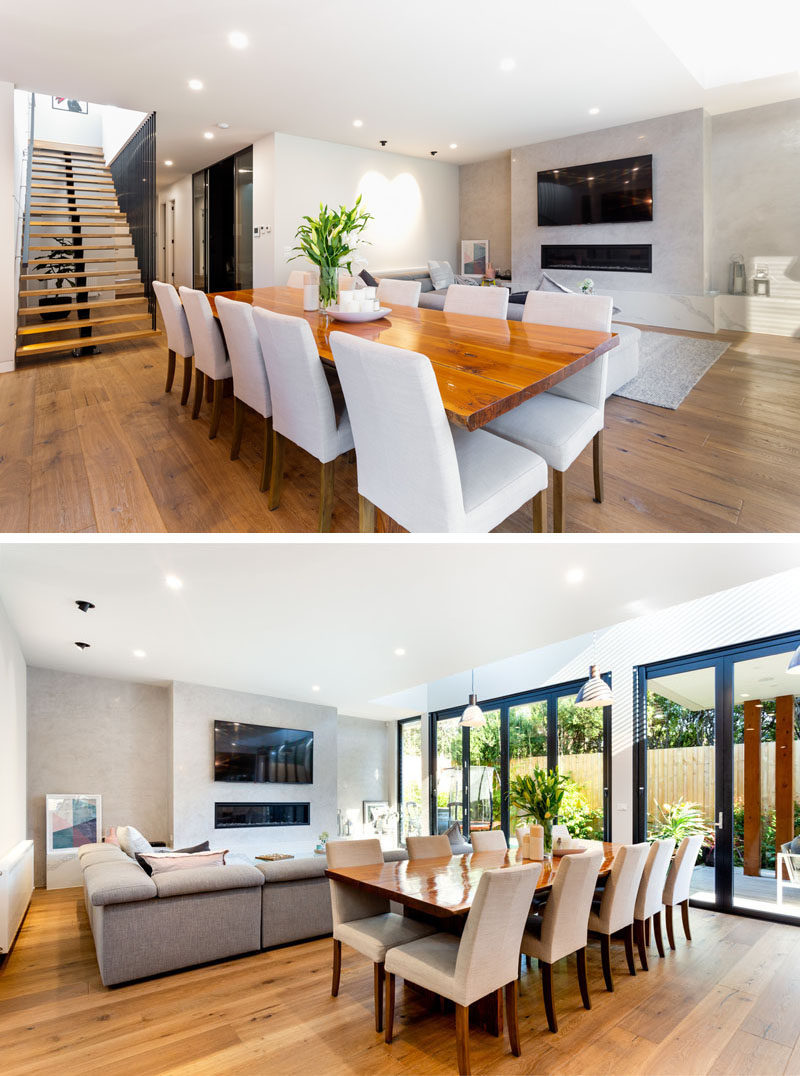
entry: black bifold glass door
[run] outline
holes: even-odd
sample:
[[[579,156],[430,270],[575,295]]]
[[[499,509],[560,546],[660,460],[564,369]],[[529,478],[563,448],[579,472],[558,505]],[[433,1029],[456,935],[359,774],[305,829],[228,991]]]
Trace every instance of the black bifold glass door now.
[[[252,146],[193,175],[193,270],[195,287],[209,292],[238,290],[253,287],[253,161]]]

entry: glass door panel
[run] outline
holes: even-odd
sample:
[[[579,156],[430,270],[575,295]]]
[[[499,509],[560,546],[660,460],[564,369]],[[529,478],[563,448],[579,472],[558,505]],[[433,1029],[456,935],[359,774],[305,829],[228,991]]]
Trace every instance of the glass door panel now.
[[[193,174],[193,203],[192,216],[193,238],[193,288],[207,291],[206,257],[207,243],[207,173],[206,170]]]
[[[399,785],[399,820],[400,840],[404,845],[407,835],[417,835],[422,833],[422,779],[421,756],[421,718],[400,722],[399,748],[400,752]]]
[[[500,779],[501,757],[501,710],[484,711],[486,726],[469,729],[469,830],[501,829],[501,783]]]
[[[253,287],[253,152],[251,147],[234,156],[235,178],[234,182],[235,204],[235,249],[234,253],[235,265],[236,289],[248,289]]]
[[[535,767],[548,769],[548,705],[546,699],[515,705],[508,707],[510,759],[509,781],[518,776],[532,773]],[[513,836],[516,827],[522,820],[517,817],[516,809],[510,805],[510,832]]]
[[[558,750],[557,765],[560,773],[570,779],[559,814],[559,822],[568,826],[571,836],[586,839],[602,840],[604,831],[605,792],[604,761],[604,711],[602,706],[589,709],[575,707],[575,695],[559,696],[557,703],[557,730]]]
[[[791,651],[782,653],[766,654],[733,663],[733,904],[743,909],[774,912],[800,917],[800,888],[779,884],[777,854],[800,830],[800,689],[799,677],[786,673]],[[798,859],[781,864],[783,881],[800,880],[800,871],[793,872]]]
[[[460,716],[437,720],[436,725],[436,808],[433,829],[436,834],[444,833],[452,822],[457,821],[463,827],[463,795],[462,762],[463,757],[462,730],[459,724]]]

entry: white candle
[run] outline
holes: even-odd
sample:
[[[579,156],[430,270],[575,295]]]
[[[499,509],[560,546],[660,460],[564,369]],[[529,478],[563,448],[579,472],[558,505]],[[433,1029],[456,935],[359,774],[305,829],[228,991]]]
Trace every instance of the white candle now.
[[[303,286],[303,309],[307,311],[317,310],[319,302],[319,289],[317,283],[307,284]]]

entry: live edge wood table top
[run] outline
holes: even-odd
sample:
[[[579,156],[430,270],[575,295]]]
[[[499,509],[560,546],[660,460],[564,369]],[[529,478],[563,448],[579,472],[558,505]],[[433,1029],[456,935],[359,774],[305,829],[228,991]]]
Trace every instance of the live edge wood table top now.
[[[440,859],[390,862],[348,868],[326,869],[326,876],[353,885],[425,913],[441,917],[462,916],[468,914],[483,872],[529,862],[522,859],[518,849],[505,852],[482,852]],[[537,883],[537,892],[550,890],[563,857],[555,857],[551,865],[545,865]],[[610,873],[619,844],[603,843],[604,857],[598,876]]]
[[[333,364],[329,335],[336,330],[426,355],[431,361],[449,421],[473,431],[582,369],[619,342],[616,334],[519,322],[394,305],[388,317],[369,323],[345,323],[302,308],[302,289],[271,287],[209,294],[214,314],[216,294],[281,313],[305,318],[311,327],[322,361]]]

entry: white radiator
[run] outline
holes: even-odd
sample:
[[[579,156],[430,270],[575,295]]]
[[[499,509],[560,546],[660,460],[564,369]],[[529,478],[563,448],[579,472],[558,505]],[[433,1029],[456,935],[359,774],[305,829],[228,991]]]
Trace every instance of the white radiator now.
[[[28,907],[33,890],[33,841],[28,840],[19,843],[4,857],[0,859],[0,955],[9,951]]]

